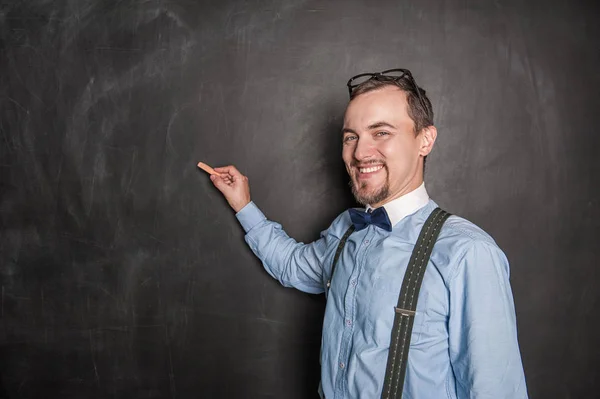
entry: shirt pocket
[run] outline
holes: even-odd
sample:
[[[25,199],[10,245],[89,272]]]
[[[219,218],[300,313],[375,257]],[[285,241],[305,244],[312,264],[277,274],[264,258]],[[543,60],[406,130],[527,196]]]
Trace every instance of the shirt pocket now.
[[[391,340],[391,336],[395,314],[395,308],[398,302],[402,281],[395,281],[380,277],[374,282],[368,302],[366,322],[367,338],[373,340],[377,346],[389,346]],[[428,294],[422,291],[420,291],[411,337],[411,347],[418,345],[422,337],[422,333],[424,329],[424,311],[427,307]]]

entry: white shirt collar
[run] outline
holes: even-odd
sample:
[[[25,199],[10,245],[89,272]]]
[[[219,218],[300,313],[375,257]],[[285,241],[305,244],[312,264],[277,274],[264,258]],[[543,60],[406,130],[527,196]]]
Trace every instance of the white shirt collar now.
[[[426,205],[429,200],[429,196],[425,188],[424,182],[418,188],[406,194],[383,205],[393,226],[407,216],[414,213]],[[366,210],[373,209],[370,205],[367,205]]]

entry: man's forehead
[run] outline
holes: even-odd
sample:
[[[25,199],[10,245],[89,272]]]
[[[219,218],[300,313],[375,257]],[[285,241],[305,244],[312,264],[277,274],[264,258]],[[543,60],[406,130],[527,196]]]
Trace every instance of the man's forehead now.
[[[344,127],[355,129],[364,129],[381,121],[385,121],[392,125],[400,123],[404,119],[409,118],[407,111],[407,98],[405,92],[396,87],[390,86],[368,92],[360,95],[355,98],[348,104],[344,117]]]

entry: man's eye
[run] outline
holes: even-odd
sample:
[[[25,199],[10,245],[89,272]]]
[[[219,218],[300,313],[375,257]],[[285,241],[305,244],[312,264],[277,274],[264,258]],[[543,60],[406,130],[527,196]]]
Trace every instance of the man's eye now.
[[[389,135],[389,132],[383,131],[379,131],[381,132],[377,132],[376,135],[377,136],[382,136]]]
[[[353,140],[356,139],[356,136],[346,136],[345,138],[344,136],[343,142],[348,142]]]

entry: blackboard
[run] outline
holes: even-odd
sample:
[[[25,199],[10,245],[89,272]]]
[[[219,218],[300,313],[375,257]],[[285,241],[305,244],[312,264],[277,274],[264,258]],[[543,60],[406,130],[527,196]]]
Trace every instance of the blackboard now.
[[[234,164],[250,179],[253,201],[298,241],[311,242],[341,212],[354,204],[341,158],[340,127],[347,100],[346,80],[357,73],[407,67],[432,98],[439,137],[427,164],[426,183],[431,196],[446,209],[480,225],[493,236],[509,257],[523,362],[531,398],[592,398],[599,390],[600,348],[598,247],[599,143],[595,118],[600,106],[599,8],[595,2],[569,1],[325,1],[31,1],[3,2],[0,6],[0,198],[0,373],[3,396],[9,398],[316,398],[324,298],[283,288],[270,278],[244,243],[243,232],[229,207],[195,163],[202,161],[214,166]]]

